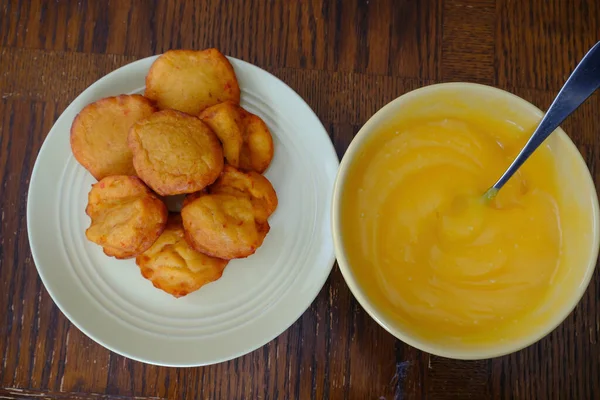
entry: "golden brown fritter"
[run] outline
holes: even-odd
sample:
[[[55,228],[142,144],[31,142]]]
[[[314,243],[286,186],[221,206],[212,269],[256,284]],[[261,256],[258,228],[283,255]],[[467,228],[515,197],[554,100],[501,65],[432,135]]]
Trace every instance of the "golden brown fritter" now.
[[[224,259],[244,258],[254,253],[262,243],[270,228],[267,221],[257,221],[254,208],[249,198],[227,194],[204,194],[186,204],[181,211],[186,238],[192,247],[205,254]]]
[[[103,247],[105,254],[121,259],[134,257],[148,249],[162,233],[167,220],[167,210],[165,205],[155,194],[151,192],[139,178],[132,176],[111,176],[105,178],[93,185],[88,197],[86,212],[91,219],[91,225],[86,231],[86,237],[91,241]]]
[[[200,115],[201,120],[207,124],[215,133],[223,145],[224,155],[227,163],[237,168],[239,167],[240,153],[244,142],[241,108],[232,102],[224,102],[211,107],[203,111]]]
[[[216,49],[207,49],[202,51],[186,50],[170,50],[161,55],[152,65],[146,79],[146,87],[145,96],[156,102],[160,109],[172,109],[196,115],[206,108],[225,101],[232,101],[239,105],[240,97],[240,89],[232,66],[225,56]]]
[[[180,214],[171,214],[166,227],[162,234],[150,248],[136,258],[136,262],[140,269],[143,276],[152,282],[154,286],[176,297],[181,297],[197,290],[206,284],[218,280],[222,275],[228,261],[203,254],[193,249],[184,238],[184,231]]]
[[[148,99],[140,95],[120,95],[99,100],[84,107],[75,119],[71,127],[70,140],[72,151],[77,161],[83,166],[98,180],[111,175],[136,175],[133,165],[132,154],[127,144],[128,132],[133,123],[150,115],[157,110]]]
[[[130,130],[128,143],[133,155],[133,163],[138,176],[155,191],[162,196],[190,193],[201,190],[215,181],[221,172],[224,164],[222,147],[216,135],[198,118],[184,113],[172,110],[165,110],[153,114],[149,117],[134,124]]]
[[[251,202],[254,208],[255,216],[258,221],[266,221],[269,216],[275,211],[278,201],[276,193],[273,187],[267,178],[260,174],[253,171],[245,172],[240,171],[229,165],[225,165],[222,173],[215,183],[208,188],[209,193],[214,194],[228,194],[238,196],[247,197]]]
[[[261,118],[245,110],[241,107],[231,102],[225,102],[206,109],[200,114],[200,118],[216,133],[223,145],[225,157],[228,164],[243,170],[250,170],[262,173],[267,169],[273,157],[274,147],[271,134],[267,126]]]
[[[267,126],[261,118],[244,110],[243,109],[244,141],[240,154],[240,169],[245,170],[252,170],[262,174],[267,169],[270,164],[274,154],[274,147],[271,134]]]

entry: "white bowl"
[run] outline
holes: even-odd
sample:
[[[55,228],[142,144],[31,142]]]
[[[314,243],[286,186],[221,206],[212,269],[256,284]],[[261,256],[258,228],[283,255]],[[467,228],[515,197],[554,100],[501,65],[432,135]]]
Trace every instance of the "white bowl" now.
[[[532,312],[518,337],[512,337],[496,343],[474,344],[459,344],[420,337],[410,326],[397,320],[378,307],[373,299],[373,293],[367,293],[354,273],[354,266],[350,264],[346,256],[341,225],[341,203],[350,166],[366,141],[382,123],[393,118],[402,120],[403,116],[414,118],[431,118],[442,109],[445,115],[459,117],[464,113],[472,113],[518,124],[528,136],[533,130],[543,115],[539,109],[521,98],[499,89],[482,85],[466,83],[448,83],[424,87],[401,96],[388,104],[371,117],[354,138],[342,160],[335,184],[332,206],[332,224],[336,256],[342,273],[353,294],[366,311],[383,327],[399,339],[421,350],[440,356],[459,359],[484,359],[503,355],[519,350],[536,342],[553,330],[567,317],[580,300],[592,277],[598,256],[599,240],[599,222],[598,197],[588,169],[577,148],[562,129],[557,129],[546,141],[555,157],[564,204],[582,210],[561,223],[565,251],[568,262],[562,267],[541,306]]]

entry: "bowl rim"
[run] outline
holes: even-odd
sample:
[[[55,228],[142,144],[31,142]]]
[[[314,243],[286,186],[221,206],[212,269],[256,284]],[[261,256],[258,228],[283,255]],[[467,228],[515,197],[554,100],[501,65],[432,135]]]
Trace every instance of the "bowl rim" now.
[[[521,97],[504,90],[491,86],[465,82],[452,82],[427,85],[405,93],[388,103],[369,118],[352,140],[341,161],[335,181],[331,207],[331,222],[335,252],[339,268],[348,287],[359,303],[370,316],[382,327],[398,339],[418,349],[434,355],[455,359],[468,360],[478,360],[494,358],[516,352],[537,342],[557,328],[571,313],[581,300],[589,285],[597,263],[600,244],[600,217],[598,195],[589,169],[577,147],[566,133],[559,127],[553,132],[566,144],[566,150],[575,152],[577,160],[577,167],[587,172],[584,178],[593,194],[591,201],[593,223],[592,228],[592,245],[583,279],[569,300],[568,304],[536,333],[529,335],[503,346],[494,346],[490,351],[478,349],[472,351],[451,348],[433,343],[429,340],[418,338],[402,329],[395,328],[390,322],[391,318],[383,316],[363,292],[352,271],[342,245],[340,219],[341,192],[347,176],[349,167],[357,152],[384,115],[401,104],[419,96],[447,88],[464,88],[490,92],[497,98],[505,98],[513,102],[514,106],[541,118],[544,114],[539,108]]]

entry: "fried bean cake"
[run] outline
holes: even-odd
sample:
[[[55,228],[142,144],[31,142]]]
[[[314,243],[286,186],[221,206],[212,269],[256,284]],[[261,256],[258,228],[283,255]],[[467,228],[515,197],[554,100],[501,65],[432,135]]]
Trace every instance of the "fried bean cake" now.
[[[103,247],[104,253],[119,259],[132,258],[147,250],[157,239],[165,228],[168,213],[165,205],[155,194],[151,192],[141,180],[134,176],[124,176],[120,175],[106,177],[93,185],[88,195],[87,215],[91,218],[91,225],[86,231],[86,237],[91,241]]]
[[[262,174],[269,166],[274,154],[274,147],[271,134],[267,126],[261,118],[245,110],[233,102],[225,102],[206,109],[200,114],[200,118],[216,133],[222,143],[227,163],[237,168],[248,171],[255,171]]]
[[[228,261],[206,255],[195,250],[188,244],[184,237],[184,230],[180,214],[171,214],[166,227],[162,234],[150,248],[136,258],[136,262],[140,269],[142,276],[151,281],[154,286],[176,297],[181,297],[197,290],[208,283],[218,280],[222,275]]]
[[[185,204],[181,212],[186,239],[194,249],[208,255],[224,259],[244,258],[254,253],[262,243],[270,228],[267,221],[257,220],[255,209],[249,197],[227,194],[199,194],[191,196],[195,198]]]
[[[170,50],[161,55],[152,65],[146,78],[146,85],[145,96],[154,101],[160,109],[172,109],[196,115],[206,108],[225,101],[231,101],[239,105],[240,97],[240,88],[233,68],[229,61],[219,50],[213,48],[200,51],[188,50]]]
[[[229,165],[225,165],[222,173],[215,183],[208,188],[208,192],[212,194],[228,194],[249,198],[254,208],[255,216],[258,221],[266,221],[269,216],[274,212],[278,205],[278,201],[276,193],[272,185],[268,179],[262,175],[253,171],[243,172]]]
[[[113,175],[135,175],[132,154],[127,144],[127,140],[129,129],[134,123],[151,115],[156,110],[148,99],[140,95],[120,95],[120,96],[104,98],[88,105],[82,109],[73,122],[70,134],[70,142],[73,154],[77,161],[83,166],[98,180]]]
[[[191,193],[201,190],[215,181],[221,173],[224,163],[223,151],[220,142],[212,130],[196,117],[175,110],[164,110],[153,114],[147,118],[137,122],[132,127],[129,134],[128,142],[133,155],[133,165],[138,176],[157,193],[163,196]]]

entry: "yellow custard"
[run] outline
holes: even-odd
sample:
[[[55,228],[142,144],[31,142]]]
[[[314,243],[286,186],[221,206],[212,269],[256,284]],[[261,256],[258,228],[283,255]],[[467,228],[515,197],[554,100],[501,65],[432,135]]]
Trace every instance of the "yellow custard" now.
[[[493,123],[488,119],[467,113],[460,116],[392,121],[373,132],[360,149],[348,169],[341,202],[340,221],[346,257],[361,287],[380,309],[421,337],[464,342],[497,342],[532,327],[526,320],[548,296],[563,263],[564,242],[561,221],[570,211],[563,206],[553,154],[548,146],[542,146],[488,205],[481,201],[481,196],[509,165],[527,138],[521,127],[510,123]]]

